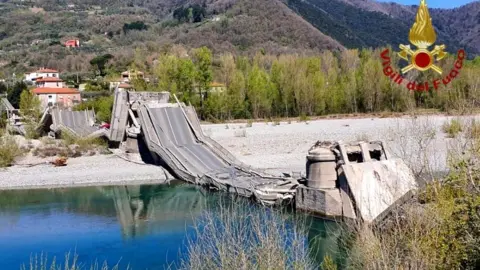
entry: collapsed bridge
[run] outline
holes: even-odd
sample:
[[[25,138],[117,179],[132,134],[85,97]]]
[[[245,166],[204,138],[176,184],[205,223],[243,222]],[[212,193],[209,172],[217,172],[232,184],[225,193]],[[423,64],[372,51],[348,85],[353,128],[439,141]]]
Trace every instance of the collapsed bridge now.
[[[155,163],[168,169],[171,174],[184,181],[234,193],[247,197],[251,197],[265,204],[274,204],[293,199],[298,183],[295,179],[291,178],[271,176],[255,170],[238,160],[220,145],[203,134],[195,109],[178,102],[174,104],[168,103],[169,97],[169,92],[154,93],[130,92],[117,90],[115,97],[109,140],[116,142],[127,151],[133,152],[137,151],[144,156],[147,151]]]
[[[393,158],[386,150],[382,142],[356,142],[348,143],[319,141],[310,150],[307,156],[306,178],[298,179],[270,175],[241,162],[219,144],[204,134],[194,107],[178,102],[169,104],[170,92],[146,92],[127,91],[116,88],[109,130],[96,124],[94,110],[73,111],[56,107],[46,107],[38,128],[54,137],[61,136],[65,132],[78,137],[105,137],[110,141],[111,150],[131,161],[159,165],[169,171],[177,179],[214,189],[233,193],[256,200],[267,205],[279,204],[283,202],[295,202],[295,208],[324,216],[358,219],[371,223],[378,223],[385,219],[392,210],[410,198],[417,188],[415,178],[410,170],[402,160]],[[0,108],[10,114],[10,129],[21,134],[26,132],[20,115],[6,99],[1,99]]]

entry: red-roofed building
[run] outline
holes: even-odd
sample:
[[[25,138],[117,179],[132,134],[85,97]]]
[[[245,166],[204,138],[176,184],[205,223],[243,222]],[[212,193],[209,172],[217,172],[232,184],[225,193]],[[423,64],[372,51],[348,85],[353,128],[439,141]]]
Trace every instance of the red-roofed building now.
[[[44,78],[39,78],[35,81],[36,87],[32,92],[37,95],[41,102],[42,106],[52,106],[56,105],[62,107],[71,107],[81,102],[81,97],[80,93],[77,89],[67,88],[62,80],[57,77],[48,77]]]
[[[45,87],[60,88],[64,87],[64,82],[60,78],[54,77],[45,77],[47,78],[40,77],[42,78],[37,78],[35,81],[36,86],[39,87]]]
[[[81,102],[81,97],[80,93],[77,89],[69,88],[40,87],[33,89],[33,93],[37,95],[41,102],[42,106],[53,106],[55,105],[66,108],[71,107]]]
[[[28,81],[33,82],[37,80],[35,79],[42,78],[47,78],[51,77],[55,78],[59,78],[59,73],[57,70],[51,69],[43,68],[36,71],[29,73],[25,73],[25,80]]]
[[[74,39],[72,40],[68,40],[64,43],[67,48],[71,48],[80,47],[80,41],[78,39]]]

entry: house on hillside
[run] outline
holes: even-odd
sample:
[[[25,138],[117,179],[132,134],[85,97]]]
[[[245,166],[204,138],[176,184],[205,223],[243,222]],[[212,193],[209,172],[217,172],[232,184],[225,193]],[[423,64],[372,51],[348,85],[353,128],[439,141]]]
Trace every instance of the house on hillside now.
[[[210,82],[210,87],[208,90],[208,91],[202,93],[203,98],[206,98],[206,95],[209,93],[221,93],[227,90],[227,88],[225,84],[217,82],[212,82],[211,84]],[[195,92],[198,96],[199,94],[199,88],[197,84],[196,86],[194,86]]]
[[[123,81],[127,83],[134,79],[144,79],[144,73],[139,71],[131,70],[129,71],[122,72],[121,77]]]
[[[42,77],[37,79],[36,78],[35,83],[36,87],[42,87],[61,88],[66,87],[64,81],[57,77],[46,77],[44,78]]]
[[[144,74],[143,72],[132,70],[128,71],[126,71],[121,73],[121,77],[118,79],[111,81],[110,82],[110,90],[114,90],[115,89],[121,84],[129,84],[132,80],[137,79],[145,79]]]
[[[43,107],[50,106],[57,106],[65,108],[69,108],[81,102],[81,97],[80,92],[76,89],[66,87],[66,84],[62,80],[57,77],[47,77],[35,80],[36,88],[31,91],[38,96]]]
[[[73,40],[68,40],[64,43],[65,47],[69,48],[73,48],[80,47],[80,41],[77,39],[71,39]]]
[[[45,68],[42,68],[38,70],[30,73],[25,73],[25,81],[30,82],[34,82],[37,80],[35,79],[43,78],[47,78],[51,77],[55,78],[59,78],[59,73],[57,70]]]
[[[224,92],[227,88],[225,84],[216,82],[212,82],[210,85],[210,87],[209,92],[214,93],[219,93]]]

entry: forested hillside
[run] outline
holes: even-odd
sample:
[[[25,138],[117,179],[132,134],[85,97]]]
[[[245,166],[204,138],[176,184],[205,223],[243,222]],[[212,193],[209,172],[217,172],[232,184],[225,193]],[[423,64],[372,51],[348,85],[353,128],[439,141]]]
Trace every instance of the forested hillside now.
[[[379,3],[368,0],[339,0],[335,1],[325,0],[286,0],[289,6],[313,25],[326,34],[337,40],[348,48],[371,47],[383,46],[388,44],[394,46],[407,43],[409,30],[414,22],[417,6],[405,6],[389,3]],[[437,9],[430,9],[434,24],[437,30],[437,42],[447,45],[447,50],[453,53],[462,47],[471,53],[476,54],[480,53],[480,3],[473,3],[461,8],[449,10]]]
[[[373,48],[390,45],[395,48],[400,44],[408,43],[408,31],[412,24],[416,8],[387,3],[379,3],[369,0],[153,0],[29,0],[4,1],[0,2],[0,78],[21,74],[41,66],[48,66],[69,73],[89,73],[91,68],[89,61],[95,57],[107,54],[114,55],[113,71],[118,72],[130,65],[139,51],[143,52],[149,63],[153,63],[157,56],[175,45],[182,45],[187,48],[209,47],[215,54],[229,52],[237,55],[274,54],[317,54],[325,50],[340,51],[345,48]],[[466,48],[470,57],[480,53],[480,2],[451,10],[431,9],[434,24],[438,33],[438,43],[445,43],[450,53],[461,47]],[[68,49],[63,46],[64,41],[77,37],[81,43],[81,48]]]

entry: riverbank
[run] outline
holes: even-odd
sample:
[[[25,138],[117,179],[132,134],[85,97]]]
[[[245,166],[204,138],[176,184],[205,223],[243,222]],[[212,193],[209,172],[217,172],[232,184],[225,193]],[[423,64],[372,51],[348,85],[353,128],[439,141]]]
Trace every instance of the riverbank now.
[[[115,155],[99,155],[97,156],[72,158],[68,160],[67,166],[61,167],[57,167],[47,164],[38,165],[33,167],[28,167],[20,165],[16,165],[5,169],[0,169],[0,190],[15,189],[50,188],[82,186],[98,186],[130,184],[157,184],[164,183],[172,177],[161,167],[150,165],[143,165],[130,162],[123,159]]]
[[[448,138],[441,128],[445,123],[457,118],[466,127],[473,119],[480,120],[480,115],[460,117],[432,115],[415,117],[406,116],[394,118],[364,118],[328,119],[311,121],[271,122],[254,123],[250,125],[243,123],[202,125],[204,132],[222,145],[234,155],[247,164],[264,169],[277,169],[291,171],[305,171],[305,157],[311,146],[318,140],[328,141],[379,140],[385,142],[387,150],[393,156],[404,159],[411,167],[421,170],[420,166],[427,166],[430,171],[447,171],[447,150],[461,148],[463,140],[461,134],[456,138]]]
[[[245,124],[218,124],[202,125],[204,132],[218,142],[239,159],[249,165],[272,172],[305,172],[305,157],[310,147],[318,140],[346,141],[359,140],[384,140],[391,155],[404,159],[407,164],[416,170],[443,171],[447,170],[447,150],[461,146],[462,138],[450,139],[442,130],[442,125],[455,117],[431,116],[411,117],[405,116],[397,118],[336,119],[299,122],[284,122],[254,123],[250,126]],[[66,167],[55,167],[46,164],[30,167],[18,165],[0,170],[0,189],[39,188],[104,185],[137,184],[164,183],[169,176],[163,168],[157,166],[140,164],[127,161],[115,155],[98,155],[89,157],[70,158]],[[475,117],[460,117],[460,121],[467,123]]]

